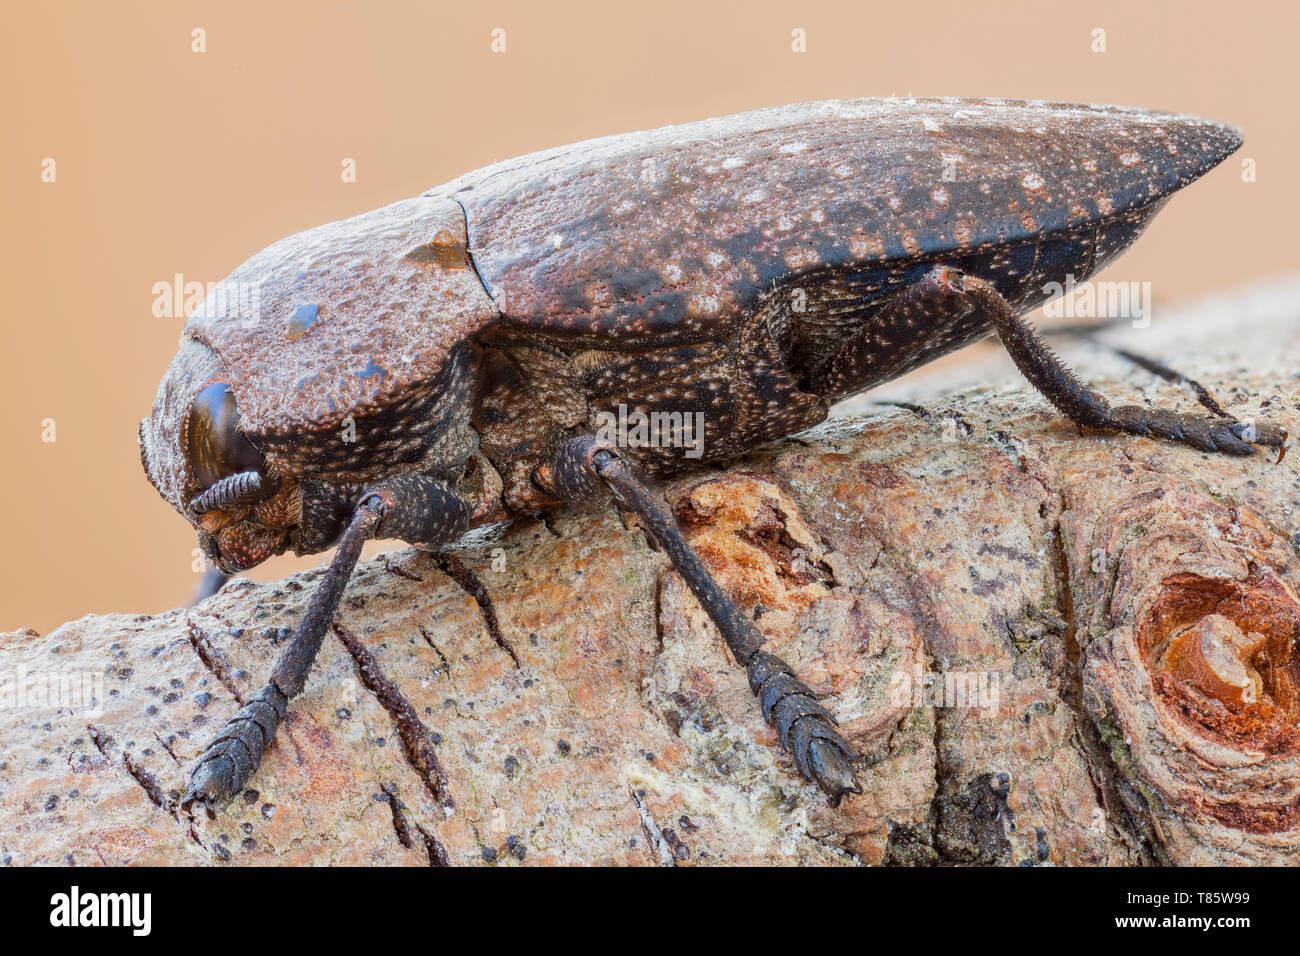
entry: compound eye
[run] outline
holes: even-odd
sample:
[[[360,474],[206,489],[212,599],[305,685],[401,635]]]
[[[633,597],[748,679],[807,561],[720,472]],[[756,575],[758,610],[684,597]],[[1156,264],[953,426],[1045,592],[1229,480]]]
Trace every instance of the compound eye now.
[[[265,463],[264,458],[238,429],[239,413],[233,393],[227,383],[213,383],[203,388],[192,402],[187,431],[188,454],[191,467],[202,488],[207,489],[222,478],[245,471],[261,471]]]

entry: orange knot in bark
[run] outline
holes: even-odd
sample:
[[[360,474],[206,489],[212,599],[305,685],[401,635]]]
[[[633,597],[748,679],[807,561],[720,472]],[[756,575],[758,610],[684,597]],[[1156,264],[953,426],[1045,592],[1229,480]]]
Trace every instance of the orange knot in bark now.
[[[1292,755],[1300,750],[1300,604],[1283,582],[1257,566],[1244,581],[1214,578],[1191,574],[1174,575],[1162,581],[1161,592],[1139,624],[1138,639],[1162,704],[1179,720],[1200,735],[1241,750],[1258,751],[1270,756]]]
[[[1240,712],[1245,706],[1259,702],[1263,693],[1263,680],[1251,662],[1268,640],[1258,632],[1245,633],[1229,618],[1219,614],[1210,614],[1170,639],[1157,665],[1158,672],[1169,676],[1177,683],[1218,701],[1231,711]]]

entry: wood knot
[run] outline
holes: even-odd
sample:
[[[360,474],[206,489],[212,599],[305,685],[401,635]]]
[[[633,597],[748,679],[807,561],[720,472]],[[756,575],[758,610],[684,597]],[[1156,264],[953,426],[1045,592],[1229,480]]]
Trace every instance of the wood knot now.
[[[1283,583],[1257,565],[1245,580],[1217,579],[1194,574],[1177,574],[1162,581],[1160,593],[1139,625],[1138,640],[1162,703],[1177,719],[1200,735],[1240,750],[1260,751],[1270,756],[1289,756],[1300,751],[1300,658],[1296,652],[1300,636],[1300,604]]]
[[[689,541],[744,609],[761,605],[767,610],[780,607],[800,612],[831,591],[835,584],[823,545],[803,521],[796,505],[776,482],[755,473],[739,472],[694,483],[674,504],[674,514]]]

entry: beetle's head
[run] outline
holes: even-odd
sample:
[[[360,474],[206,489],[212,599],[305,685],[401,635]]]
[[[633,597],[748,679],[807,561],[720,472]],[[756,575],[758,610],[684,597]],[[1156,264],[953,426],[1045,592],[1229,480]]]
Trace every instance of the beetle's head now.
[[[238,398],[213,351],[195,338],[186,338],[167,372],[156,396],[151,416],[141,422],[139,436],[142,462],[149,479],[162,496],[197,529],[200,548],[224,571],[233,572],[249,568],[288,548],[299,510],[295,482],[281,479],[241,428]]]

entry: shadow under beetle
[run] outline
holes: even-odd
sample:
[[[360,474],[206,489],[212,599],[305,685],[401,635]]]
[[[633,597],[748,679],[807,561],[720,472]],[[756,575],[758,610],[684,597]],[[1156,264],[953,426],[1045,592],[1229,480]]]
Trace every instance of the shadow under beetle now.
[[[394,538],[431,547],[451,545],[473,527],[555,507],[616,505],[635,513],[711,617],[803,777],[817,782],[833,804],[859,788],[852,749],[830,714],[712,579],[659,499],[641,482],[671,475],[689,463],[682,443],[602,441],[595,424],[621,409],[703,423],[703,460],[726,459],[823,421],[831,404],[994,333],[1032,384],[1077,425],[1157,436],[1205,450],[1250,455],[1253,444],[1285,449],[1287,433],[1275,426],[1242,423],[1212,404],[1209,415],[1110,404],[1067,370],[1019,317],[1043,303],[1049,283],[1083,282],[1133,242],[1171,194],[1214,167],[1241,144],[1236,130],[1201,119],[1110,107],[949,99],[836,101],[785,107],[580,143],[500,163],[420,196],[279,241],[238,268],[190,319],[139,439],[146,472],[160,493],[196,527],[203,551],[226,573],[248,568],[279,552],[338,549],[266,686],[225,724],[194,766],[183,805],[221,806],[244,787],[305,680],[366,538]]]

